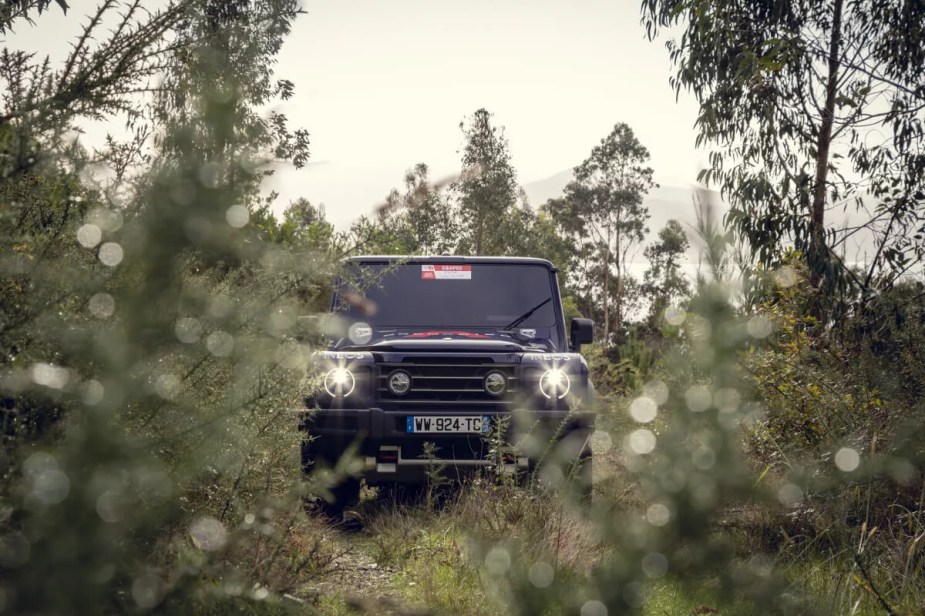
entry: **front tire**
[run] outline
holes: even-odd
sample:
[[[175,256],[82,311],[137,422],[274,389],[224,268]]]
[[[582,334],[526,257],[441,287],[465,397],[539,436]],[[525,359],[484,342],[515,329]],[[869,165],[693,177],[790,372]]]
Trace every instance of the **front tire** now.
[[[575,472],[574,479],[577,485],[577,493],[580,499],[589,503],[591,502],[593,491],[593,457],[589,448],[577,461],[578,467]]]
[[[425,497],[427,493],[427,485],[424,481],[420,483],[392,483],[384,484],[379,486],[379,499],[389,506],[399,508],[420,506],[425,501]]]
[[[572,499],[576,499],[580,502],[591,503],[593,488],[593,456],[589,445],[585,443],[578,454],[563,456],[557,452],[540,462],[531,461],[526,483],[544,490],[564,490]]]
[[[321,513],[324,517],[334,522],[342,522],[345,509],[355,505],[359,501],[360,479],[348,476],[343,478],[336,485],[329,487],[332,497],[331,502],[320,496],[311,495],[305,498],[305,505],[308,512],[316,511]],[[337,457],[327,452],[321,451],[315,440],[303,440],[301,450],[303,472],[307,477],[318,469],[334,467],[337,461]]]

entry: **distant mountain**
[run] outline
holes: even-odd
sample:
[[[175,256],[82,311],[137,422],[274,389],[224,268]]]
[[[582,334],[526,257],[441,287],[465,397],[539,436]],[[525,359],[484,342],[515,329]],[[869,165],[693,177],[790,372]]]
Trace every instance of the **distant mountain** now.
[[[560,197],[564,192],[565,187],[571,180],[573,176],[573,169],[566,169],[555,174],[547,178],[527,183],[522,186],[532,206],[537,208],[550,199]]]

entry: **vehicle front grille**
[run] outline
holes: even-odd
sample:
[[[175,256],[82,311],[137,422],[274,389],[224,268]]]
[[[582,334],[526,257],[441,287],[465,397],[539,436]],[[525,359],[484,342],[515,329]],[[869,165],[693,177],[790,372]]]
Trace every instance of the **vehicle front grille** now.
[[[497,362],[491,357],[435,357],[429,355],[425,357],[406,356],[400,361],[378,363],[377,389],[376,394],[379,405],[388,410],[402,408],[426,410],[506,410],[512,403],[512,399],[519,393],[519,383],[514,364]],[[404,370],[412,376],[411,388],[405,395],[394,395],[387,386],[389,376],[396,370]],[[486,391],[484,384],[486,376],[493,371],[502,372],[507,378],[507,388],[502,396],[493,396]]]

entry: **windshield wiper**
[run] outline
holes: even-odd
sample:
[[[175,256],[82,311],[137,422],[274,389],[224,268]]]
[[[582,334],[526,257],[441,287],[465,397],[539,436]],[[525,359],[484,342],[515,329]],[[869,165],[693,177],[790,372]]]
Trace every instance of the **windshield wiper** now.
[[[552,301],[552,297],[549,297],[529,310],[525,313],[507,325],[503,326],[501,330],[509,330],[516,327],[536,312],[539,308]]]

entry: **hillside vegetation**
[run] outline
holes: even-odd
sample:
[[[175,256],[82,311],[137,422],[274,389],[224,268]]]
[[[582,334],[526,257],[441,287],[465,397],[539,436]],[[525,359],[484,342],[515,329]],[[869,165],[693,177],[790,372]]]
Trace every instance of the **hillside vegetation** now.
[[[453,178],[433,179],[425,162],[414,166],[374,212],[341,232],[326,220],[324,206],[301,199],[284,206],[261,190],[275,163],[303,167],[310,159],[310,134],[270,108],[304,86],[274,74],[275,57],[300,11],[297,0],[169,0],[155,9],[139,1],[103,0],[64,59],[45,59],[39,47],[48,11],[77,10],[65,0],[11,0],[0,6],[0,31],[34,31],[35,54],[5,48],[0,55],[0,513],[0,614],[177,613],[316,614],[921,614],[925,592],[925,281],[925,7],[915,2],[645,0],[640,11],[649,37],[671,34],[672,84],[698,99],[700,143],[713,154],[702,178],[720,191],[730,211],[720,220],[712,193],[692,194],[699,225],[690,231],[673,219],[653,230],[643,198],[655,185],[648,151],[626,123],[617,122],[576,168],[562,195],[539,205],[526,202],[500,119],[480,108],[461,121],[461,169]],[[317,384],[311,356],[325,345],[322,323],[342,258],[360,254],[528,255],[550,259],[558,268],[566,316],[592,318],[599,338],[585,350],[597,390],[593,498],[589,504],[562,474],[524,482],[490,471],[460,486],[435,473],[421,495],[365,491],[343,521],[333,525],[310,506],[359,469],[349,447],[336,465],[302,476],[295,411]],[[82,126],[101,119],[123,128],[94,149],[76,138]],[[874,241],[875,251],[856,263],[843,249],[858,228]],[[691,235],[703,248],[697,278],[684,275]],[[834,208],[853,208],[857,229],[831,222]],[[628,264],[643,254],[648,265],[635,277]]]

